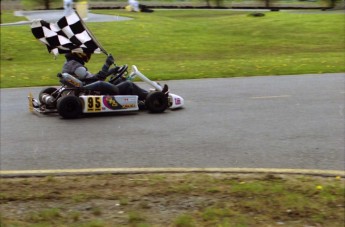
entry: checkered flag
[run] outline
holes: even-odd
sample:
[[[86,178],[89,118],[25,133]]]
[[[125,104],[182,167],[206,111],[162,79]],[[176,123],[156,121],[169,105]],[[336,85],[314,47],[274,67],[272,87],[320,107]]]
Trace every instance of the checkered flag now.
[[[78,14],[75,12],[73,13],[61,18],[56,24],[47,22],[43,20],[34,20],[31,26],[31,30],[34,36],[41,42],[46,45],[49,53],[53,53],[55,55],[74,52],[95,53],[107,53],[100,45],[92,34],[87,28],[85,24]]]

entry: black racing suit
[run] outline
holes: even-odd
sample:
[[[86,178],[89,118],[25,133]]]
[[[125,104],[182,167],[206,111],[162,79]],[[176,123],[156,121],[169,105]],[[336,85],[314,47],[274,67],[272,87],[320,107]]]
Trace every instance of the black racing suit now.
[[[101,71],[97,74],[94,75],[90,73],[84,65],[84,62],[79,59],[73,58],[67,58],[67,60],[63,66],[62,73],[67,73],[77,78],[83,82],[87,84],[89,84],[93,82],[99,81],[100,79],[98,75]],[[144,100],[146,97],[148,93],[147,91],[141,88],[132,82],[131,81],[127,81],[125,80],[119,83],[118,84],[118,79],[116,85],[105,82],[102,83],[97,85],[98,86],[106,87],[111,89],[110,86],[116,86],[118,90],[119,95],[137,95],[139,98],[139,100]],[[103,70],[105,70],[103,65],[102,71]]]

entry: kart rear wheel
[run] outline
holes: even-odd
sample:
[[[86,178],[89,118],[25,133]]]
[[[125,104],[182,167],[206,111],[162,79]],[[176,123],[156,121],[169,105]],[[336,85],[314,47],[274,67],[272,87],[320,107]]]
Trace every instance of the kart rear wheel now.
[[[39,99],[40,103],[43,103],[44,102],[42,98],[43,96],[43,94],[47,94],[50,95],[56,91],[58,89],[54,87],[49,87],[47,88],[46,88],[40,91],[39,95]]]
[[[63,118],[70,119],[79,117],[80,114],[81,116],[82,110],[82,104],[80,99],[76,96],[64,96],[58,100],[57,104],[57,108],[58,112]]]
[[[161,113],[165,111],[168,107],[168,97],[162,92],[153,92],[148,94],[145,102],[146,108],[152,113]]]

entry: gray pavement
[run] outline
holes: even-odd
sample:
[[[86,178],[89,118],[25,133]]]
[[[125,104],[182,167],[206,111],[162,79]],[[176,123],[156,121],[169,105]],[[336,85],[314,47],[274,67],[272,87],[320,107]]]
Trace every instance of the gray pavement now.
[[[344,150],[344,143],[345,128],[344,123],[345,73],[333,74],[282,76],[174,81],[168,81],[171,91],[184,97],[187,105],[183,110],[171,111],[161,114],[149,114],[145,112],[137,112],[130,114],[90,115],[74,120],[63,120],[57,115],[37,116],[28,112],[26,95],[31,91],[36,98],[42,88],[1,89],[1,170],[25,170],[103,168],[266,168],[344,170],[345,157]]]
[[[345,74],[334,74],[218,79],[175,81],[168,81],[172,91],[186,98],[186,108],[178,111],[168,111],[163,114],[153,115],[142,112],[129,114],[97,116],[88,116],[72,121],[63,120],[58,116],[35,116],[28,112],[26,96],[30,91],[37,97],[41,88],[1,89],[1,155],[0,164],[1,170],[64,169],[99,168],[135,168],[139,167],[166,168],[176,167],[195,168],[276,168],[305,169],[344,170],[345,157],[344,150],[345,127],[344,122]],[[43,19],[50,22],[55,22],[63,16],[63,11],[24,11],[16,14],[25,16],[30,20],[14,25],[28,24],[35,19]],[[121,17],[89,13],[87,22],[116,21],[131,19]]]
[[[22,25],[31,24],[31,21],[38,19],[40,19],[53,23],[57,22],[60,18],[64,16],[64,11],[62,10],[41,10],[39,11],[16,11],[15,14],[17,16],[23,16],[27,18],[29,20],[25,21],[21,21],[15,23],[1,24],[1,26],[7,26]],[[103,22],[120,21],[131,20],[132,18],[117,16],[88,13],[88,17],[84,19],[84,21],[89,22]]]

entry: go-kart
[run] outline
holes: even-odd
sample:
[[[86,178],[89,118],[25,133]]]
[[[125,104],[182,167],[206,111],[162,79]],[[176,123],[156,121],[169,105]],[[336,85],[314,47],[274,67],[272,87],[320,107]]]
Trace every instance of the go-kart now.
[[[145,100],[139,100],[137,95],[119,95],[106,86],[106,82],[102,81],[97,81],[86,85],[81,81],[74,77],[66,73],[58,74],[61,85],[59,88],[53,87],[44,88],[39,94],[38,100],[33,98],[32,94],[28,95],[29,103],[29,111],[44,114],[57,113],[64,118],[76,118],[83,114],[92,113],[117,112],[130,111],[137,111],[140,109],[145,109],[152,113],[163,113],[167,108],[174,109],[182,108],[184,104],[184,99],[180,96],[167,92],[162,92],[163,89],[161,85],[149,79],[139,71],[135,65],[132,65],[132,71],[128,76],[127,66],[123,67],[120,71],[110,77],[109,84],[120,78],[128,80],[132,80],[137,76],[152,87]]]

